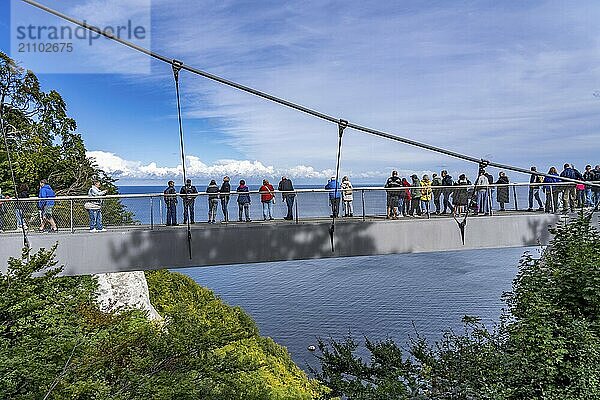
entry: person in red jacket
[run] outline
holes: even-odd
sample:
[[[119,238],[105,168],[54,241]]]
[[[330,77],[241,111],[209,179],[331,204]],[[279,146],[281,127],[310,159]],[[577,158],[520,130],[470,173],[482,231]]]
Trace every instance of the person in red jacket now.
[[[267,214],[269,220],[273,220],[273,211],[274,197],[275,199],[274,192],[274,187],[270,184],[268,180],[265,179],[262,186],[260,187],[259,191],[261,195],[261,199],[263,210],[263,219],[267,221]]]

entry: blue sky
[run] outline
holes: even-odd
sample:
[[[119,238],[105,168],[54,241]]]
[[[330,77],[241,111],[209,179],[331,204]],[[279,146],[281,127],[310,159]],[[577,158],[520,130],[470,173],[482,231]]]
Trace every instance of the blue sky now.
[[[486,1],[320,1],[286,2],[147,0],[118,1],[114,0],[63,1],[39,0],[43,3],[92,22],[107,24],[134,18],[145,5],[151,4],[151,49],[202,69],[353,122],[473,155],[524,167],[536,164],[542,170],[570,161],[582,169],[586,163],[600,164],[600,3],[592,1],[508,2]],[[189,174],[202,180],[227,174],[246,178],[276,177],[284,172],[299,181],[323,181],[335,166],[336,126],[183,72],[181,82]],[[127,183],[176,177],[180,168],[174,88],[170,67],[152,60],[149,74],[38,74],[45,89],[56,89],[63,95],[93,157],[103,167]],[[454,159],[348,130],[344,138],[342,172],[357,181],[381,182],[393,167],[405,173],[447,170],[474,174],[474,167]],[[82,62],[110,63],[134,70],[140,58],[118,44],[102,43],[82,55]],[[0,50],[9,51],[11,34],[8,2],[1,3]],[[59,22],[32,9],[31,21]],[[525,178],[510,174],[515,182]],[[19,61],[19,53],[9,52]]]

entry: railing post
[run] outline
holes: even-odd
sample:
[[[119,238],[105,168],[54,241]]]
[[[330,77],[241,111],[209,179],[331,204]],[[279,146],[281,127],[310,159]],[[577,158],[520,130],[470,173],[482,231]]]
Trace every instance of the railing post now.
[[[74,233],[74,212],[73,201],[71,198],[70,203],[70,225],[71,233]]]
[[[515,207],[515,211],[518,211],[518,203],[516,189],[516,187],[513,183],[512,188],[513,186],[513,191]]]
[[[487,195],[488,211],[490,216],[493,216],[492,205],[492,195],[493,191],[489,187],[486,189],[488,193]]]
[[[295,221],[296,219],[296,224],[300,223],[299,222],[298,205],[299,197],[297,193],[294,194],[297,194],[293,197],[295,197],[295,212],[296,216]]]
[[[159,208],[160,222],[161,226],[164,222],[163,221],[163,211],[162,204],[159,200]]]
[[[556,211],[554,199],[553,192],[553,186],[551,185],[549,186],[550,196],[550,202],[552,213],[555,213]],[[549,210],[548,210],[549,212],[551,211]]]
[[[154,197],[150,196],[150,229],[153,230],[154,228],[154,221],[153,204],[153,198]]]
[[[365,204],[364,189],[361,189],[361,193],[362,211],[362,220],[365,221]]]

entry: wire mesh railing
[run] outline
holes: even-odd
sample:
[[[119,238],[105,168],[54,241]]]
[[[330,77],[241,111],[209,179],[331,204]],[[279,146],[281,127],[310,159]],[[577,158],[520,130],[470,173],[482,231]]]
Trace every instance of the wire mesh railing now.
[[[208,222],[210,204],[216,204],[217,218],[220,222],[246,222],[246,209],[238,203],[240,193],[232,192],[227,195],[201,192],[193,195],[167,195],[159,193],[100,196],[102,197],[69,196],[46,199],[32,198],[20,199],[10,198],[0,199],[0,231],[16,231],[23,223],[30,232],[40,230],[44,216],[48,219],[51,215],[59,230],[72,232],[92,229],[89,204],[98,204],[104,226],[109,228],[124,227],[140,227],[152,229],[167,223],[167,201],[176,201],[175,212],[177,224],[185,224],[184,212],[193,223]],[[423,195],[426,201],[418,203],[416,215],[434,217],[446,210],[449,215],[453,209],[465,212],[465,207],[471,207],[472,212],[483,211],[492,216],[502,211],[519,211],[530,210],[550,212],[559,212],[584,207],[599,207],[600,193],[577,187],[569,183],[536,184],[524,183],[496,184],[478,187],[470,185],[419,187],[412,186],[395,188],[371,187],[356,187],[352,189],[351,212],[347,209],[349,194],[346,190],[338,189],[339,203],[339,214],[335,217],[361,219],[387,217],[390,198],[399,203],[408,203],[409,192],[414,203],[414,195]],[[291,203],[291,213],[295,222],[305,220],[331,217],[333,211],[331,197],[335,196],[335,190],[317,189],[299,189],[292,192],[274,191],[274,199],[268,202],[261,201],[262,193],[255,191],[246,192],[250,200],[248,207],[248,219],[252,221],[269,221],[273,219],[284,219],[288,215],[288,203]],[[403,209],[410,214],[410,208],[397,203],[401,215]],[[286,196],[293,196],[293,201],[286,201]],[[228,221],[224,217],[224,210],[228,211]]]

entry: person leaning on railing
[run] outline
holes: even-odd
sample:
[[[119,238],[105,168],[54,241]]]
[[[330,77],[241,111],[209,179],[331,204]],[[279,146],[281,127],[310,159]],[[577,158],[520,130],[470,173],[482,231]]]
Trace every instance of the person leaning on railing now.
[[[329,201],[332,212],[329,218],[337,218],[339,215],[339,208],[340,204],[341,194],[340,186],[335,177],[331,177],[326,186],[325,187],[329,192]]]
[[[342,193],[343,207],[344,213],[343,217],[353,217],[353,204],[352,206],[353,198],[353,188],[348,176],[343,176],[341,185]]]
[[[263,212],[263,220],[273,220],[273,205],[275,201],[274,188],[267,179],[264,179],[262,183],[263,183],[259,190],[261,196],[261,200]]]
[[[472,183],[467,179],[465,174],[460,174],[458,181],[455,182],[455,186],[457,186],[452,195],[452,201],[454,208],[454,213],[459,213],[466,212],[466,208],[468,205],[470,196],[468,188]],[[461,188],[460,186],[466,186]]]
[[[545,213],[555,213],[558,208],[558,202],[560,190],[560,186],[556,186],[555,184],[561,182],[556,169],[553,165],[549,170],[548,174],[553,176],[545,176],[543,181],[544,185],[543,188],[545,195]]]
[[[431,185],[432,183],[427,174],[425,174],[420,182],[421,188],[421,212],[429,216],[430,212],[430,204],[432,196],[432,192]]]
[[[293,220],[293,208],[295,197],[294,189],[292,181],[288,178],[286,176],[282,176],[281,180],[278,185],[278,189],[282,194],[282,200],[286,201],[287,209],[287,215],[283,218],[286,220]]]
[[[584,196],[585,206],[590,208],[593,204],[592,195],[592,191],[591,186],[586,185],[584,188]],[[583,180],[586,181],[591,182],[595,180],[595,174],[591,167],[592,166],[588,164],[587,166],[586,164],[585,170],[582,176]]]
[[[245,222],[251,222],[249,214],[249,208],[251,201],[249,190],[248,186],[246,186],[245,180],[240,180],[239,185],[236,191],[238,194],[237,200],[239,212],[239,222],[243,222],[242,221],[243,212],[245,215]]]
[[[399,190],[402,186],[402,180],[400,179],[396,170],[394,170],[391,175],[387,180],[384,186],[387,189],[392,189],[386,191],[386,201],[387,205],[386,210],[386,219],[397,219],[399,215],[398,207],[399,203],[400,190]]]
[[[169,226],[177,226],[177,194],[176,190],[174,186],[174,181],[170,180],[168,183],[168,187],[164,191],[164,200],[166,207],[166,214],[167,218],[166,225]]]
[[[576,185],[573,183],[564,186],[563,193],[563,212],[567,212],[569,208],[572,213],[575,207],[577,195],[576,189]],[[569,165],[567,162],[564,166],[564,170],[561,172],[560,177],[580,180],[582,177],[580,173]]]
[[[435,215],[439,215],[441,211],[441,205],[440,200],[442,192],[442,190],[441,189],[437,189],[434,187],[438,186],[442,186],[442,177],[438,176],[437,173],[433,173],[432,177],[433,197],[434,205],[436,210],[435,211]]]
[[[594,210],[598,211],[598,210],[600,206],[600,186],[594,186],[592,189],[593,194],[593,198]],[[599,185],[600,185],[600,165],[596,165],[594,170],[594,182]]]
[[[500,206],[499,211],[505,211],[505,204],[510,203],[509,186],[498,186],[496,191],[497,195],[496,199]],[[498,179],[496,182],[497,185],[509,185],[509,179],[503,171],[500,171]]]
[[[446,214],[448,208],[452,214],[455,208],[452,205],[452,200],[451,198],[453,193],[453,189],[451,188],[454,184],[452,176],[448,174],[447,170],[441,170],[442,182],[442,186],[444,186],[444,189],[442,189],[443,201],[443,210],[441,214]]]
[[[205,192],[208,193],[208,224],[212,224],[216,223],[216,216],[219,200],[219,188],[217,185],[215,180],[211,180]]]
[[[219,190],[220,196],[221,207],[223,214],[224,221],[225,223],[229,222],[228,205],[230,198],[231,187],[230,184],[230,178],[227,176],[225,176]]]
[[[183,223],[187,225],[188,219],[191,224],[195,224],[195,217],[194,213],[195,207],[195,200],[198,192],[196,188],[192,183],[191,179],[187,179],[185,185],[181,187],[180,192],[184,209],[183,219],[184,217]]]
[[[102,224],[102,203],[100,199],[96,200],[91,200],[87,201],[84,205],[89,212],[90,226],[90,232],[102,232],[106,231]],[[101,190],[100,187],[101,183],[99,180],[95,180],[90,188],[88,192],[88,197],[97,197],[106,195],[107,190]]]
[[[411,177],[412,182],[411,183],[411,206],[409,216],[414,216],[416,212],[417,216],[421,215],[421,211],[420,202],[421,198],[420,181],[417,175],[413,174]]]

